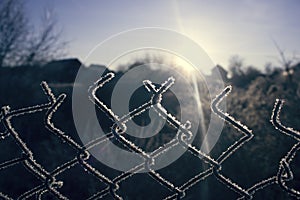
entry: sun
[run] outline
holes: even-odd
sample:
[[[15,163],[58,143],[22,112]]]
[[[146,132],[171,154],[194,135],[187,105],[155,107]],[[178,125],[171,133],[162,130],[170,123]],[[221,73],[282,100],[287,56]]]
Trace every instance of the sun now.
[[[176,70],[177,69],[186,75],[192,75],[195,71],[195,67],[190,63],[184,59],[180,57],[176,56],[173,60]]]

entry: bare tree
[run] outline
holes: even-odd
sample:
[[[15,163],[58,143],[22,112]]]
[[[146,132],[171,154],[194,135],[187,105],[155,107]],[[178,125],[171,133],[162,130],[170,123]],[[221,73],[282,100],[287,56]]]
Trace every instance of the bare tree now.
[[[53,11],[45,10],[44,14],[42,17],[41,23],[42,25],[39,30],[31,35],[28,42],[28,46],[26,49],[27,52],[25,56],[24,64],[28,65],[41,64],[53,59],[61,57],[64,53],[66,42],[60,41],[61,31],[57,30],[57,22],[53,14]]]
[[[7,65],[13,65],[18,61],[19,57],[19,53],[22,47],[22,43],[24,40],[27,33],[27,21],[23,11],[23,5],[21,1],[17,0],[3,0],[0,4],[0,66]]]
[[[57,31],[56,28],[57,24],[52,12],[48,10],[45,11],[41,21],[41,25],[38,30],[35,30],[33,26],[29,24],[25,13],[24,5],[21,0],[1,0],[0,3],[0,66],[12,66],[20,64],[25,65],[43,64],[45,62],[61,56],[66,43],[60,41],[61,31]]]
[[[284,68],[284,74],[288,76],[290,79],[293,73],[293,71],[292,67],[296,62],[297,60],[295,56],[291,57],[293,58],[288,58],[285,53],[280,47],[277,42],[273,39],[272,40],[280,56],[280,60],[279,61]]]

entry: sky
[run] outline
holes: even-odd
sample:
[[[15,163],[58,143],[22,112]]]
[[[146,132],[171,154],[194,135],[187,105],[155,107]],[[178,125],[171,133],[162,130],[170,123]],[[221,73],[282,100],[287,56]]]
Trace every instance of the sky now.
[[[185,35],[202,47],[215,64],[219,64],[225,67],[228,66],[230,57],[237,55],[244,59],[245,65],[252,65],[262,69],[268,61],[278,66],[279,54],[275,47],[273,40],[275,40],[288,57],[300,57],[300,11],[300,1],[296,0],[219,0],[159,0],[143,1],[137,0],[117,1],[91,0],[87,1],[75,0],[64,1],[58,0],[28,0],[26,6],[26,10],[31,21],[37,24],[40,17],[45,9],[50,9],[54,11],[58,22],[57,26],[62,28],[62,39],[69,41],[68,52],[68,57],[78,57],[82,62],[92,49],[98,44],[111,36],[127,30],[146,27],[159,27],[176,31]],[[96,57],[88,60],[91,63],[102,63]],[[128,44],[135,42],[136,38],[128,38]],[[118,48],[117,45],[111,48]]]

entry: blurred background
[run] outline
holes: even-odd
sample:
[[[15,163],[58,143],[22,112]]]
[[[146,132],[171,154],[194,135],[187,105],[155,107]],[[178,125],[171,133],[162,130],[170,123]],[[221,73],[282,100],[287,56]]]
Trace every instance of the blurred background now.
[[[84,66],[87,71],[94,70],[110,72],[97,57],[85,58],[95,46],[110,36],[125,30],[141,27],[162,27],[183,33],[201,46],[214,62],[213,69],[204,77],[213,83],[215,73],[219,73],[226,85],[232,85],[234,91],[226,98],[227,112],[253,130],[254,138],[243,146],[223,163],[222,172],[237,184],[246,189],[258,182],[277,174],[280,161],[297,141],[293,138],[287,136],[275,129],[269,121],[276,98],[286,99],[281,115],[282,123],[300,131],[300,115],[298,103],[300,96],[299,34],[300,2],[295,0],[279,1],[252,1],[248,0],[236,1],[231,0],[221,1],[153,1],[149,2],[133,1],[89,1],[84,3],[78,0],[64,1],[42,1],[0,0],[0,106],[8,105],[14,109],[45,103],[47,99],[40,88],[41,81],[47,81],[55,94],[66,93],[68,97],[53,119],[57,126],[81,144],[74,125],[72,114],[72,93],[73,87],[89,88],[84,83],[75,86],[74,81],[79,68]],[[47,171],[52,171],[58,166],[73,158],[77,154],[71,148],[45,129],[43,118],[46,113],[38,113],[13,119],[13,125],[27,145],[31,148],[35,158]],[[79,167],[74,167],[56,178],[65,182],[60,192],[70,199],[86,199],[107,186]],[[122,183],[117,193],[125,199],[162,199],[170,195],[169,191],[146,174],[137,174]],[[20,164],[0,171],[0,191],[14,199],[41,183]],[[209,166],[188,152],[169,166],[158,171],[164,177],[178,187]],[[185,199],[236,199],[240,196],[228,188],[211,176],[187,190]],[[99,95],[109,103],[114,85],[127,71],[137,66],[157,61],[157,57],[145,56],[131,58],[113,68],[117,78],[108,85]],[[210,156],[216,158],[243,135],[226,123],[222,133]],[[169,140],[177,132],[167,125],[158,136],[144,140],[130,138],[137,144],[149,151]],[[0,163],[18,157],[21,151],[10,136],[0,140]],[[254,199],[296,199],[282,190],[278,185],[273,184],[255,193]],[[300,191],[300,157],[298,153],[291,163],[291,169],[295,178],[288,182],[289,186]],[[102,164],[92,157],[89,161],[93,166],[110,178],[114,178],[121,173]],[[169,104],[165,104],[172,114],[177,115],[181,110],[173,108],[179,105],[175,97],[169,94]],[[129,107],[133,108],[148,97],[142,89],[136,92],[136,99],[131,101]],[[205,116],[210,116],[211,98],[201,98],[201,105]],[[98,115],[102,128],[108,131],[111,123],[100,110]],[[197,133],[193,145],[199,148],[205,133]],[[149,120],[147,113],[135,120],[136,124],[145,124]],[[199,93],[205,97],[208,91],[206,87],[199,87]],[[149,67],[153,74],[167,73],[161,70]],[[119,44],[115,44],[108,52],[114,52]],[[45,195],[45,199],[56,199],[50,195]],[[0,124],[0,133],[4,130],[3,124]],[[108,194],[104,199],[113,199]],[[134,38],[127,43],[135,43]],[[159,58],[160,62],[164,62],[164,58]],[[182,65],[173,60],[173,64]],[[210,121],[204,121],[207,127]],[[216,88],[216,93],[222,91]]]

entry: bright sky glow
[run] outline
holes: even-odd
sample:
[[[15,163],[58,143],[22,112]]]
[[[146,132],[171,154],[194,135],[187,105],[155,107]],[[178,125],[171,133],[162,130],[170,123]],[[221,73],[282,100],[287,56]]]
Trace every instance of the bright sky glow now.
[[[107,1],[91,0],[87,1],[73,0],[68,1],[50,0],[41,0],[39,1],[29,0],[26,7],[30,18],[36,22],[44,8],[50,8],[54,10],[58,20],[58,25],[63,28],[63,37],[70,42],[69,49],[69,57],[77,57],[82,61],[94,46],[101,42],[112,35],[129,29],[145,27],[159,27],[171,29],[185,34],[199,44],[208,54],[215,64],[220,64],[226,68],[229,58],[233,55],[239,55],[245,59],[245,64],[252,65],[262,68],[266,62],[271,62],[277,66],[278,53],[273,43],[272,38],[277,41],[281,48],[290,56],[294,54],[300,56],[300,11],[300,1],[296,0],[268,0],[264,1],[258,0],[225,0],[221,1],[211,0],[171,0],[163,1],[159,0],[145,1],[132,0],[128,1]],[[92,62],[102,64],[96,58]]]

